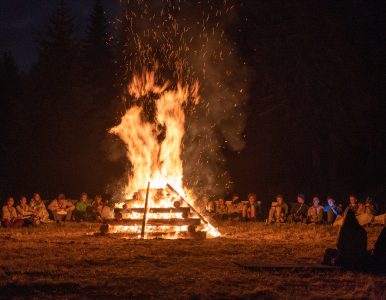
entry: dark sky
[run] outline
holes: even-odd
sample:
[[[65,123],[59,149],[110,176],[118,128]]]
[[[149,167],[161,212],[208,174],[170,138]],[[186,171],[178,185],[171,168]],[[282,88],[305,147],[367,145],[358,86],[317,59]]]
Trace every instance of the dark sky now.
[[[2,0],[0,3],[0,52],[7,51],[11,51],[15,57],[19,65],[22,70],[27,70],[37,57],[37,50],[36,43],[39,39],[39,35],[43,33],[48,20],[57,6],[60,0]],[[95,0],[66,0],[66,5],[70,7],[72,13],[75,18],[75,22],[82,30],[86,27],[91,9]],[[115,20],[110,17],[118,15],[119,5],[119,0],[101,0],[102,3],[105,8],[110,20]]]

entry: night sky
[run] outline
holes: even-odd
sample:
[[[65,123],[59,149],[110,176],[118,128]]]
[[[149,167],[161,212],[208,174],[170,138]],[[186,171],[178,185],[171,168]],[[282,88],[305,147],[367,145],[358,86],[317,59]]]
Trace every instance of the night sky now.
[[[37,41],[44,30],[48,20],[60,1],[58,0],[35,0],[31,1],[19,0],[6,1],[0,1],[0,45],[2,51],[11,51],[15,57],[21,70],[27,70],[36,60],[38,55],[36,45]],[[87,22],[89,18],[90,11],[94,3],[94,0],[69,0],[65,3],[70,8],[72,13],[75,18],[75,24],[82,30],[87,26]],[[102,0],[101,2],[105,8],[110,20],[115,20],[119,10],[119,1]]]

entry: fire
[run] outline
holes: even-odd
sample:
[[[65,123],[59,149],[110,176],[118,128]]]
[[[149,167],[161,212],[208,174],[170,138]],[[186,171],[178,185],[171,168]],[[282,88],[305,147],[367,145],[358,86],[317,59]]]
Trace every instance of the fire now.
[[[143,208],[145,200],[143,195],[147,182],[152,182],[149,197],[149,207],[166,208],[173,208],[173,204],[177,211],[153,212],[149,211],[148,218],[152,220],[173,219],[173,220],[184,219],[183,213],[179,212],[176,202],[181,203],[181,198],[195,211],[191,204],[191,192],[183,187],[183,163],[181,159],[181,155],[185,130],[185,110],[187,105],[196,105],[199,101],[199,85],[197,81],[191,85],[185,84],[181,81],[174,86],[168,81],[158,84],[157,68],[152,70],[144,69],[141,74],[134,74],[133,78],[127,89],[129,96],[133,98],[136,104],[127,110],[119,125],[109,131],[118,136],[126,144],[127,152],[127,157],[132,166],[125,192],[127,199],[134,199],[118,204],[126,209],[124,217],[130,219],[141,219],[144,211],[135,211],[134,208]],[[144,101],[151,97],[154,102],[155,110],[154,123],[144,117],[145,112],[143,108]],[[200,216],[204,224],[202,231],[206,231],[212,236],[220,236],[218,232],[207,220]],[[140,226],[136,224],[132,226],[114,226],[114,232],[138,232]],[[146,230],[153,232],[162,232],[167,229],[162,225],[146,225]],[[188,230],[186,225],[176,226],[172,224],[168,228],[175,232],[177,237],[179,232]],[[165,189],[168,184],[175,190],[173,195],[166,193]]]

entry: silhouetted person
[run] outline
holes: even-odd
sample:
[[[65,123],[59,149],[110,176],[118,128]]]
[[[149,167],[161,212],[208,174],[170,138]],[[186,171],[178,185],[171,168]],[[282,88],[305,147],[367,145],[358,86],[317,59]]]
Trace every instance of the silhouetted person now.
[[[375,244],[373,252],[373,261],[376,267],[383,267],[383,270],[386,270],[386,227],[384,227]]]
[[[360,268],[367,265],[369,256],[367,250],[367,234],[364,228],[359,224],[354,211],[349,208],[346,213],[343,224],[339,232],[337,244],[337,249],[326,249],[323,263],[331,265],[336,265],[351,268]]]

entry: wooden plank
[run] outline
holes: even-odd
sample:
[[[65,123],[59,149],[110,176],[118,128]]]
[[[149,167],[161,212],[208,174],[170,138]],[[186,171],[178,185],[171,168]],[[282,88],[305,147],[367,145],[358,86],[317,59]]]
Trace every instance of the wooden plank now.
[[[187,218],[185,219],[148,219],[146,225],[159,226],[175,226],[194,225],[200,225],[202,221],[198,218]],[[142,219],[123,219],[118,221],[114,220],[110,220],[105,223],[113,225],[131,226],[138,225],[142,225]]]
[[[150,207],[148,213],[182,213],[186,212],[188,213],[190,212],[190,208],[188,207],[181,207],[177,208],[171,207],[160,208],[156,207],[152,207],[151,209]],[[120,210],[122,214],[123,213],[128,213],[133,212],[138,213],[142,213],[144,212],[144,208],[143,207],[141,208],[129,208],[125,210]]]

